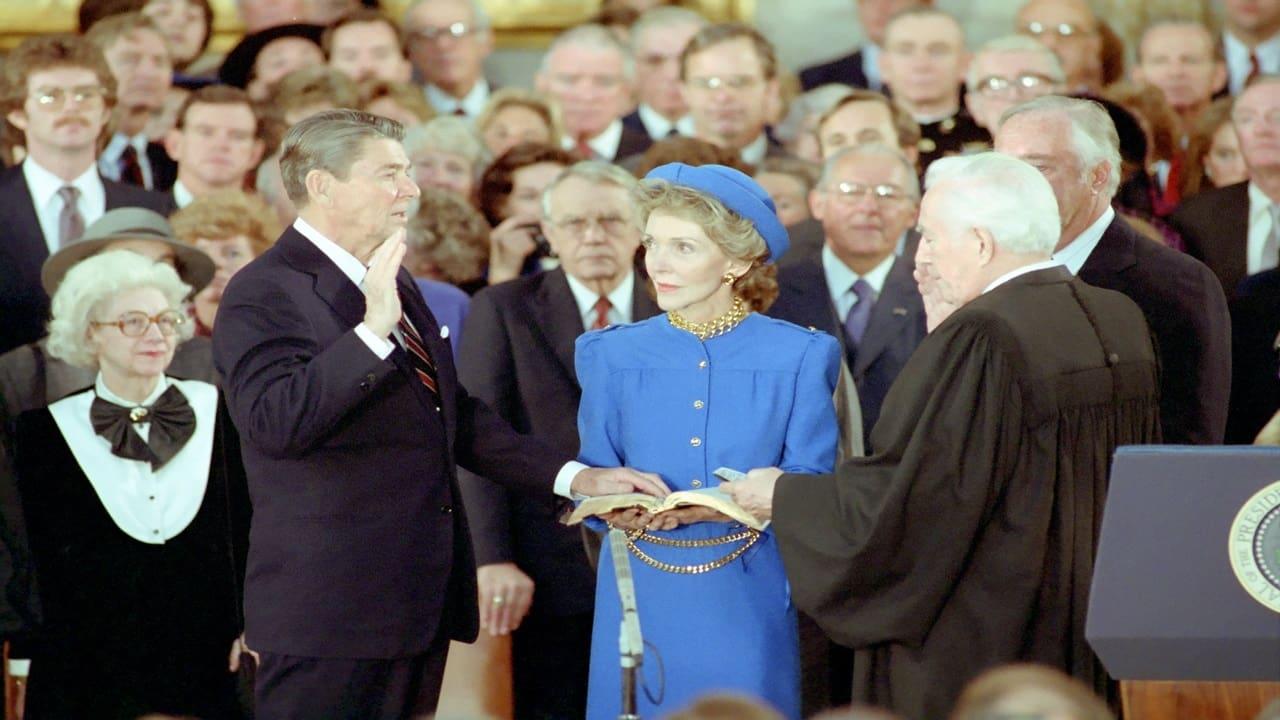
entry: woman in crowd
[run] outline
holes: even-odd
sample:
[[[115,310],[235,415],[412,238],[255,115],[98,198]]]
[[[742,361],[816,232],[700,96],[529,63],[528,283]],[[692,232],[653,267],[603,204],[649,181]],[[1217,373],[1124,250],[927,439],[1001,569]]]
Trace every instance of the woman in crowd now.
[[[214,261],[216,271],[211,282],[196,294],[192,305],[196,335],[210,336],[219,302],[229,280],[236,272],[271,246],[281,233],[281,226],[274,212],[259,198],[240,191],[221,191],[197,199],[171,216],[170,222],[178,239],[194,246],[208,254]]]
[[[407,129],[427,122],[435,118],[435,113],[418,86],[407,83],[401,83],[382,80],[372,80],[360,86],[361,102],[361,109],[399,122]]]
[[[1248,180],[1249,175],[1231,117],[1233,98],[1227,97],[1215,101],[1201,112],[1189,132],[1181,195],[1184,199],[1204,190],[1230,185]]]
[[[539,94],[520,88],[504,88],[494,92],[477,118],[476,127],[491,157],[498,157],[518,144],[531,143],[559,146],[563,132],[556,107]]]
[[[775,204],[780,219],[784,225],[790,227],[811,218],[808,202],[808,195],[818,183],[821,171],[819,167],[809,162],[795,158],[781,157],[779,158],[766,158],[755,176],[756,181],[767,190]]]
[[[476,178],[484,159],[484,148],[466,120],[455,116],[440,116],[422,125],[407,129],[403,143],[412,164],[415,182],[422,188],[439,188],[451,191],[474,203]]]
[[[485,218],[493,228],[489,241],[488,283],[493,284],[539,271],[549,251],[540,229],[542,214],[541,200],[543,191],[557,175],[576,161],[571,154],[555,146],[527,143],[516,146],[499,157],[485,170],[479,185],[479,206]]]
[[[177,344],[191,334],[182,303],[190,291],[171,267],[129,251],[117,250],[91,257],[70,269],[53,297],[48,350],[53,356],[98,372],[93,388],[21,415],[16,422],[14,470],[22,500],[42,618],[32,636],[25,717],[128,719],[153,712],[214,719],[239,717],[233,673],[240,657],[238,601],[248,504],[242,481],[227,462],[239,449],[223,445],[217,388],[207,383],[166,377]]]
[[[485,268],[489,247],[489,227],[482,216],[465,199],[450,191],[438,188],[423,188],[417,211],[408,223],[406,239],[407,248],[403,266],[416,278],[452,285],[472,295],[485,285]],[[424,287],[424,296],[434,313],[437,308]]]
[[[840,346],[831,336],[760,315],[778,294],[773,261],[785,252],[789,239],[766,192],[748,176],[728,167],[670,164],[651,171],[641,193],[646,268],[664,316],[582,335],[577,342],[576,369],[583,390],[579,414],[580,460],[595,466],[625,466],[659,474],[673,491],[704,488],[720,482],[709,473],[722,466],[740,470],[779,464],[790,472],[830,472],[836,456],[837,426],[832,398],[841,359]],[[651,652],[637,701],[641,716],[660,716],[711,690],[745,693],[765,700],[790,719],[800,717],[799,664],[796,619],[776,542],[769,530],[755,531],[707,508],[689,507],[649,516],[636,509],[613,512],[602,520],[626,529],[641,625],[662,663]],[[610,553],[602,553],[598,573],[587,717],[602,718],[618,715],[620,693],[619,648],[620,608]]]

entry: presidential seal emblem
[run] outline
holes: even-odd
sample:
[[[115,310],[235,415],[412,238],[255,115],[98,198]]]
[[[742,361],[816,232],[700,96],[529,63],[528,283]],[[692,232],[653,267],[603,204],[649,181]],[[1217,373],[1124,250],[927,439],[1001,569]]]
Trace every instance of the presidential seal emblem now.
[[[1229,547],[1230,562],[1237,579],[1248,594],[1261,604],[1275,612],[1280,613],[1280,481],[1263,488],[1251,497],[1240,510],[1230,528]]]

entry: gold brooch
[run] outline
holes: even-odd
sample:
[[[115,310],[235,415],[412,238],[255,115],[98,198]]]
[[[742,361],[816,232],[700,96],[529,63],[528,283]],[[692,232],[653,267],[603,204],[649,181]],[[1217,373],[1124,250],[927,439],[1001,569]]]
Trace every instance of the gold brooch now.
[[[131,410],[129,415],[131,422],[137,423],[142,421],[147,417],[149,410],[145,407],[138,406],[140,407],[135,407]]]

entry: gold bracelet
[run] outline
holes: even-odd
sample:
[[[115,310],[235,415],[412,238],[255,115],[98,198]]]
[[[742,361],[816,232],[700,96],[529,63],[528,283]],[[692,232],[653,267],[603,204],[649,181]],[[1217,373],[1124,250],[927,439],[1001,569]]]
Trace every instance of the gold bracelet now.
[[[725,566],[737,559],[758,541],[761,535],[758,531],[748,530],[751,535],[744,543],[724,557],[709,562],[690,565],[677,565],[664,562],[650,556],[641,550],[629,534],[626,539],[626,543],[629,550],[646,565],[665,572],[690,575],[706,573]],[[700,542],[698,541],[667,541],[672,543],[679,542]],[[700,544],[693,547],[705,547]]]

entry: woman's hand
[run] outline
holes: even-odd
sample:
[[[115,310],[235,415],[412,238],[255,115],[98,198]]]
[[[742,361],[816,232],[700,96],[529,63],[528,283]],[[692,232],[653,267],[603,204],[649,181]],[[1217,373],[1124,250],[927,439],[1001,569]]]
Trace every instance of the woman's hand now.
[[[494,636],[508,634],[518,628],[531,606],[535,586],[534,582],[513,563],[494,563],[479,567],[477,573],[478,598],[481,627]]]
[[[612,527],[627,530],[644,530],[648,528],[651,520],[654,516],[641,508],[629,508],[608,513],[598,516]]]
[[[535,238],[539,231],[539,224],[536,219],[517,215],[505,220],[491,231],[488,279],[489,284],[494,284],[519,277],[524,261],[538,247]]]
[[[679,526],[700,522],[734,522],[731,518],[713,509],[702,506],[690,506],[665,511],[654,515],[648,529],[657,530],[672,530]]]

